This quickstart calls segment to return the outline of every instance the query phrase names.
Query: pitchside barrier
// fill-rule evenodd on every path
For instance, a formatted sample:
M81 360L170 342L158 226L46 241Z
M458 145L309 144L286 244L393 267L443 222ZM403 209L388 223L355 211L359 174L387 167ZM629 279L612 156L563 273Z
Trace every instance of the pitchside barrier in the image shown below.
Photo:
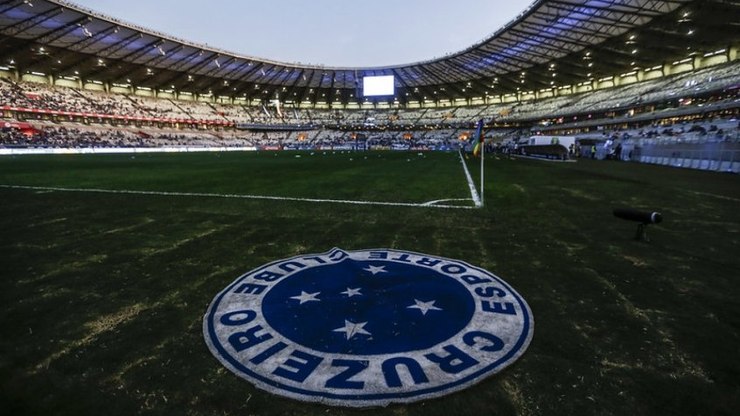
M692 144L652 145L645 145L633 148L631 157L623 151L622 155L623 159L646 163L685 168L724 172L740 173L740 143L734 142L718 142L716 143Z
M245 151L257 151L257 147L135 147L113 148L102 148L0 148L0 155L41 155L64 154L117 154L140 153L180 153L203 152L222 152Z
M520 151L522 155L529 156L540 157L550 159L557 159L564 160L568 159L568 149L561 145L557 144L551 144L547 145L529 145L521 146Z

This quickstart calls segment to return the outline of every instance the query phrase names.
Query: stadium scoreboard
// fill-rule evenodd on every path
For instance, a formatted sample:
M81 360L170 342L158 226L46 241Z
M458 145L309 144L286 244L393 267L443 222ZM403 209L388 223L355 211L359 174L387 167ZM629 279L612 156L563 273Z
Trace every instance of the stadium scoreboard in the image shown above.
M363 77L362 92L363 97L392 96L395 94L395 77L392 75L385 75L383 76L367 76Z

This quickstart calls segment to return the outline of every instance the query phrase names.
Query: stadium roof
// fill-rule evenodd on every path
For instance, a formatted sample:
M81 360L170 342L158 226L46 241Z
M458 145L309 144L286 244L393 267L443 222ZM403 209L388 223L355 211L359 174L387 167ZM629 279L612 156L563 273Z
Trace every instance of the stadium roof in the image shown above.
M648 68L735 46L740 42L740 3L732 0L537 0L514 20L483 41L460 52L437 59L398 66L363 68L326 67L284 63L246 56L193 43L97 13L68 2L53 0L0 0L0 66L13 66L23 72L34 72L150 88L256 99L302 102L362 102L360 87L362 76L393 74L396 78L396 98L400 101L451 100L555 88L640 69Z

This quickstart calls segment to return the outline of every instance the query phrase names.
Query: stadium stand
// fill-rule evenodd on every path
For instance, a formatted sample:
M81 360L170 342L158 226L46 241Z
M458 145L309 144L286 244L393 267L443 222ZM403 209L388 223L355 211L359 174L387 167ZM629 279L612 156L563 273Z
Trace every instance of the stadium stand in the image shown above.
M5 79L0 84L0 104L17 112L25 110L38 110L102 115L111 118L117 117L146 118L204 123L213 122L226 124L247 123L256 126L304 125L311 122L318 125L355 127L374 126L455 126L473 123L479 118L491 119L502 122L522 122L624 110L669 103L679 96L684 99L710 94L716 94L740 84L740 73L737 62L692 72L590 92L511 104L492 104L487 106L428 109L325 110L317 109L282 108L265 105L250 107L239 105L177 100L166 98L159 99L127 94L114 94L27 82L15 82Z
M163 71L147 67L143 78L132 74L143 66L135 62L119 61L131 73L124 83L93 81L91 76L121 77L105 66L106 56L97 57L92 48L93 66L74 76L56 74L39 59L20 59L0 68L0 104L4 126L0 145L16 147L253 146L272 149L343 148L426 149L455 149L464 145L479 118L487 121L485 133L499 151L514 152L518 144L537 134L576 136L582 147L609 142L622 145L618 156L602 145L596 157L647 161L648 154L665 151L664 146L705 146L709 143L737 143L737 119L740 106L740 62L735 40L724 37L685 38L690 55L659 47L661 40L645 32L640 42L655 42L652 57L631 57L636 51L620 38L619 32L601 22L610 40L602 42L603 33L579 34L577 41L569 31L557 48L543 39L510 31L507 35L539 43L540 52L489 64L483 78L472 78L459 68L483 48L497 47L497 35L461 54L393 69L400 87L393 101L363 99L355 82L344 84L338 80L356 80L357 69L309 67L242 61L244 57L232 56L234 65L246 73L221 73L217 64L207 75L178 70L164 75L156 88L138 85ZM60 19L89 18L129 36L167 43L198 58L207 50L219 55L229 53L190 43L65 3L67 13ZM649 25L651 31L672 29L687 13L675 4L645 4L655 18ZM67 50L57 40L97 43L96 39L79 38L80 34L52 28L49 33L61 33L41 48L31 45L34 56ZM712 11L725 6L712 0L712 6L691 11L692 26L714 27L718 18L728 18ZM546 1L538 2L506 29L524 28L549 14ZM596 12L602 20L643 29L613 3ZM25 50L29 42L22 34L2 29L9 50ZM47 7L54 11L58 1L40 0L34 5L18 5L32 15ZM252 78L253 73L265 76L270 72L278 84L263 85ZM615 50L631 56L628 60L611 59ZM534 64L525 71L513 70L529 59ZM183 86L209 86L193 92L183 92ZM194 65L212 65L214 61L195 59ZM283 92L296 101L275 100ZM3 25L13 28L12 16L7 15ZM64 52L81 58L77 50ZM326 105L320 105L317 97L325 97ZM581 51L583 41L589 44L588 50ZM573 84L564 86L563 75ZM45 73L32 71L35 64Z

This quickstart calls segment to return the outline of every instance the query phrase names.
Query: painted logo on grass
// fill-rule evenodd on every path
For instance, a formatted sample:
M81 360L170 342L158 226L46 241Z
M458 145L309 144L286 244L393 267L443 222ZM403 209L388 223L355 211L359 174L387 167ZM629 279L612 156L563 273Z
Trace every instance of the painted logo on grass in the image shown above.
M461 261L403 251L384 249L349 251L334 249L326 253L299 256L274 262L244 274L214 298L204 318L203 332L209 349L224 366L260 388L272 393L302 400L352 407L382 406L396 402L409 402L443 395L463 389L503 369L524 353L533 335L533 316L524 299L505 282L491 273Z

